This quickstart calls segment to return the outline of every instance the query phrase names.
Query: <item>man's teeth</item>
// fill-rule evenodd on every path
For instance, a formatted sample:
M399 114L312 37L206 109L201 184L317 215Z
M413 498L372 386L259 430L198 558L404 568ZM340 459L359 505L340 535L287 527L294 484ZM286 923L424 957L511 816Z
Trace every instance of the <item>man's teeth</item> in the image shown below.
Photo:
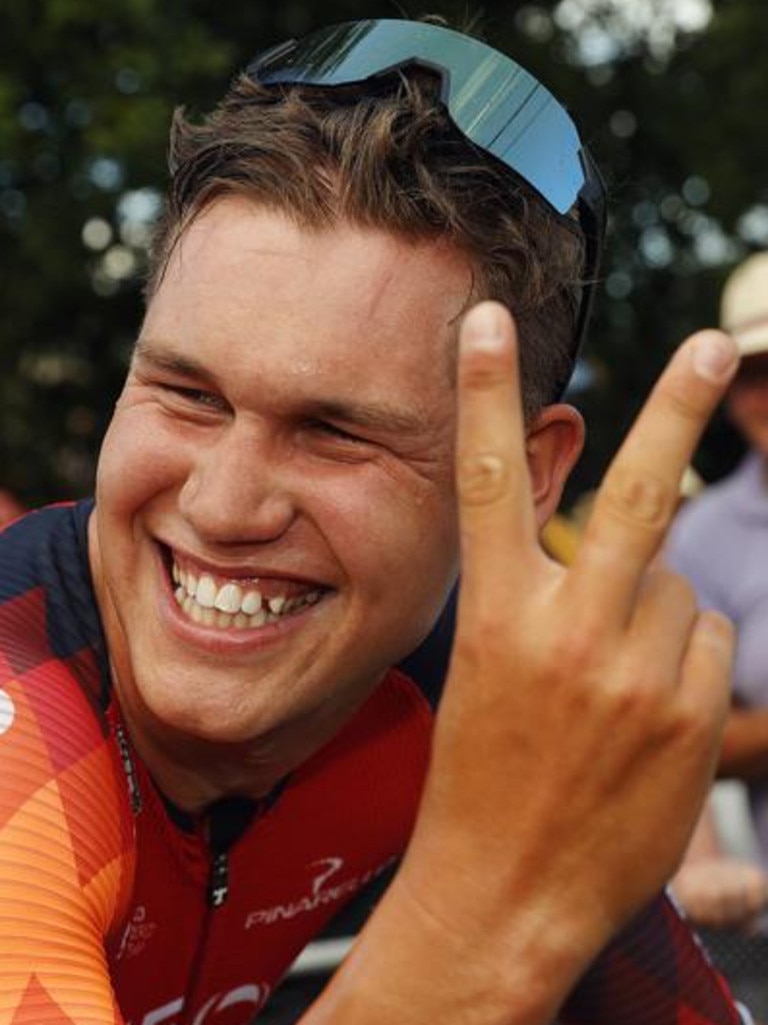
M267 599L255 588L246 589L231 581L219 586L211 575L205 573L198 577L193 572L182 569L175 561L172 566L172 577L176 585L175 598L184 613L195 622L219 628L252 629L269 624L290 613L317 602L321 596L319 591L310 591L298 596L289 598L284 595L276 595Z

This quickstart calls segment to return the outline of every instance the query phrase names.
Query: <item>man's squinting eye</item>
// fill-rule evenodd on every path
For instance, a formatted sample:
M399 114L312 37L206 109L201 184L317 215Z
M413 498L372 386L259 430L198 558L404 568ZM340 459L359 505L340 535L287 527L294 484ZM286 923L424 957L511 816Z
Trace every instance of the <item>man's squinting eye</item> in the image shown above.
M166 391L190 403L190 405L218 410L226 408L226 403L224 399L215 393L202 389L169 384L162 384L161 387Z
M367 443L367 439L363 438L348 431L330 422L322 420L311 420L306 422L305 429L330 438L353 443L362 444Z

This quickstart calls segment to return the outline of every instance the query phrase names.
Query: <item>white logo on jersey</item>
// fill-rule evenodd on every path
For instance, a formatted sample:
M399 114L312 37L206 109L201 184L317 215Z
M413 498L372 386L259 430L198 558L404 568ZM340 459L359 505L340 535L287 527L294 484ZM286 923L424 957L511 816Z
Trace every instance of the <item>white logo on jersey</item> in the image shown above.
M147 921L147 913L145 905L137 905L128 924L124 930L116 956L116 960L128 959L136 956L143 951L157 929L157 923Z
M325 870L316 875L312 885L312 893L316 898L322 889L324 883L343 867L344 863L343 859L339 857L329 857L313 862L312 865L323 865L327 866Z
M0 689L0 736L8 731L12 725L15 717L15 705L10 695L4 690Z
M309 892L294 900L249 912L246 916L244 924L246 930L259 925L271 925L282 920L289 920L301 914L312 912L322 906L340 901L344 897L351 895L379 876L398 859L393 857L372 869L360 874L352 875L346 878L338 879L338 873L344 868L344 858L333 856L311 862L310 867L322 866L322 870L315 873L309 887ZM332 885L327 885L332 877L337 877Z
M191 1025L214 1025L218 1013L236 1005L246 1005L249 1009L249 1016L263 1008L271 992L270 988L266 983L241 985L223 993L216 993L202 1005L192 1020ZM148 1012L140 1021L140 1025L179 1025L180 1019L176 1017L184 1010L184 999L180 997Z

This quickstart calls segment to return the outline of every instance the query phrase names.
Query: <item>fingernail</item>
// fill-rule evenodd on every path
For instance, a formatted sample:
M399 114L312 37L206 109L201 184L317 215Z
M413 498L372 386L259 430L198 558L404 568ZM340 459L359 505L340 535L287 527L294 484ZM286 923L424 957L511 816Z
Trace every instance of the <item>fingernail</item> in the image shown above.
M467 315L463 337L465 345L475 351L482 351L492 353L497 353L505 347L505 338L503 328L503 310L498 304L491 302L483 302L471 310Z
M694 368L699 376L715 383L719 383L731 373L738 361L738 351L736 345L730 337L720 332L712 331L702 333L696 342L693 357Z

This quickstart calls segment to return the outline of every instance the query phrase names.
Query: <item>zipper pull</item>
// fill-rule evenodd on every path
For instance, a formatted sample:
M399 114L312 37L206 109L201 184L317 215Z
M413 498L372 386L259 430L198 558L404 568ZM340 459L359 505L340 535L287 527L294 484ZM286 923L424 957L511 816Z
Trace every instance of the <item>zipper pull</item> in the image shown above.
M214 856L211 868L208 895L210 905L214 908L222 906L227 899L229 891L229 878L228 857L226 852L220 852Z

